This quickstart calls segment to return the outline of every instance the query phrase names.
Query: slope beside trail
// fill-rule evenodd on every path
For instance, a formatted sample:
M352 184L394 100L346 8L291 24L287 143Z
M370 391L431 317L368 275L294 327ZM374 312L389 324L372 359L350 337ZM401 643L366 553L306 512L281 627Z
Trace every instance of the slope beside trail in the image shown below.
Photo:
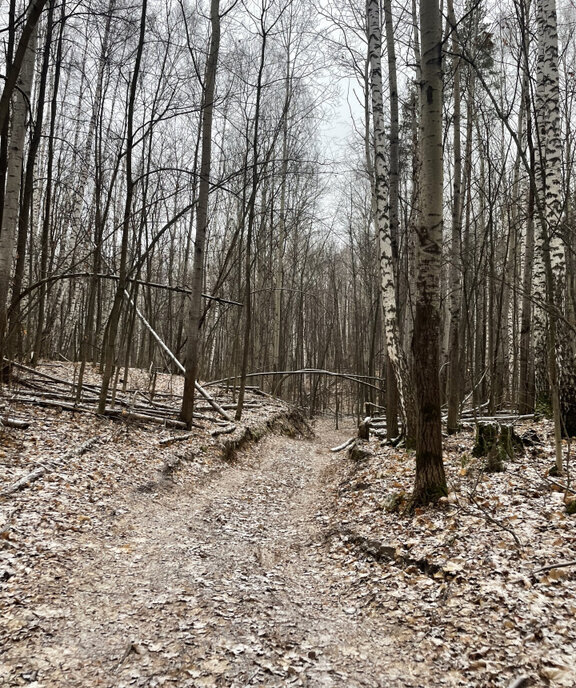
M352 434L352 427L339 432L319 425L315 440L304 440L272 435L244 451L237 462L194 484L176 484L169 490L130 492L103 533L81 533L66 561L41 565L36 572L44 590L43 601L26 603L34 621L20 638L4 649L0 685L65 686L316 686L426 686L425 667L409 659L404 632L387 621L385 612L367 617L354 603L350 579L332 558L326 543L330 527L330 492L327 487L345 458L328 450Z

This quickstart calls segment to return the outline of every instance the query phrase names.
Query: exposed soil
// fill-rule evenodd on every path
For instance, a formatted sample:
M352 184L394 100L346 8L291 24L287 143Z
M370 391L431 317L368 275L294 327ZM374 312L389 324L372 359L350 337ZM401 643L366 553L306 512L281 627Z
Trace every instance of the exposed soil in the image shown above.
M349 599L349 582L335 574L326 545L330 501L324 485L344 458L328 451L351 432L338 433L323 427L314 441L271 435L244 452L238 462L195 484L178 484L151 492L135 490L109 519L105 531L80 533L68 545L67 560L41 559L33 574L42 581L44 600L22 601L23 628L3 649L2 685L69 686L198 686L295 685L318 686L402 686L427 684L412 678L419 675L418 665L398 655L401 632L383 616L367 618Z

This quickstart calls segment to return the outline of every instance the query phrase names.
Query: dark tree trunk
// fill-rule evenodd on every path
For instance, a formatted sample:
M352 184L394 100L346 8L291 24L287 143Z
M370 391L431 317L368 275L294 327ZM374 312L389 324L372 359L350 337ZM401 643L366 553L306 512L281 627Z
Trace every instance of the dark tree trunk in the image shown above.
M421 216L417 231L417 268L415 317L413 338L414 374L418 412L417 425L416 474L414 490L411 501L413 507L434 502L447 493L447 487L442 455L441 414L439 368L440 304L441 251L443 202L442 145L442 63L441 16L437 0L421 0L420 8L421 32L421 140L422 162L420 182L421 186Z

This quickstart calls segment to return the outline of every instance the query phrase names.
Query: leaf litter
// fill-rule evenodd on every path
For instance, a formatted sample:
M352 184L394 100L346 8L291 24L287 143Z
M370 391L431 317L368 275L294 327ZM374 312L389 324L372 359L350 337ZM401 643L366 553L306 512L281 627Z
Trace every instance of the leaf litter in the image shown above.
M452 492L441 508L423 510L410 517L395 509L413 481L413 456L371 440L368 457L357 463L328 451L352 434L352 426L336 432L328 421L318 421L314 440L271 435L244 449L234 462L222 461L223 438L212 437L210 423L184 441L161 446L160 441L179 432L141 423L127 424L106 418L12 405L11 410L32 420L29 429L4 429L1 442L2 490L45 462L51 470L26 488L0 499L0 685L9 686L394 686L576 686L576 567L540 569L576 558L574 517L566 514L561 495L545 477L551 463L545 423L536 428L544 442L508 464L506 473L486 475L479 460L468 459L473 439L466 432L446 440L446 464ZM256 427L288 408L271 400L248 411L245 424ZM98 440L84 455L69 453L92 437Z

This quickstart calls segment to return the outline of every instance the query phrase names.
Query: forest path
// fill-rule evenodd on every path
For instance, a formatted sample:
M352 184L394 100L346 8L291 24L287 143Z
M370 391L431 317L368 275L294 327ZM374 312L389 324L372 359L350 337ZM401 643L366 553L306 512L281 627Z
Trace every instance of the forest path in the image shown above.
M76 556L67 562L68 574L47 585L43 606L33 611L42 622L20 647L22 682L9 685L64 686L320 686L426 686L426 679L418 680L418 665L409 663L400 648L407 639L386 620L385 609L377 616L366 616L349 600L351 587L362 583L350 580L331 558L325 535L330 527L330 491L325 487L344 460L342 454L332 454L328 449L351 435L352 428L337 432L324 425L312 441L270 435L243 452L238 462L213 474L200 485L180 485L155 493L132 493L104 536L81 535Z

